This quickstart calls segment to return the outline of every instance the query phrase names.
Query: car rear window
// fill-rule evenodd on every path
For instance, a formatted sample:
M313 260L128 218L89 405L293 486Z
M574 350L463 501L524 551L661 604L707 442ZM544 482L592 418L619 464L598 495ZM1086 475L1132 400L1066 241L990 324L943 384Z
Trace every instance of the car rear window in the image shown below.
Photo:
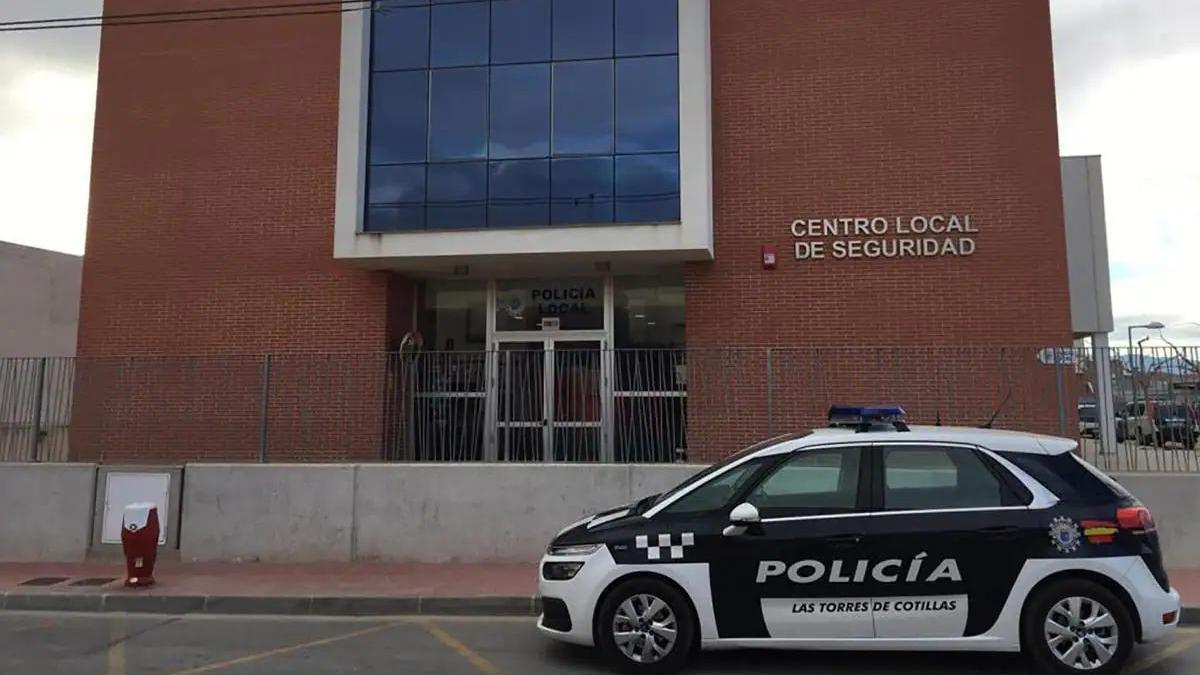
M1053 455L1047 455L1013 452L1001 452L1001 456L1023 470L1065 502L1084 504L1105 504L1129 497L1129 493L1117 483L1070 452Z

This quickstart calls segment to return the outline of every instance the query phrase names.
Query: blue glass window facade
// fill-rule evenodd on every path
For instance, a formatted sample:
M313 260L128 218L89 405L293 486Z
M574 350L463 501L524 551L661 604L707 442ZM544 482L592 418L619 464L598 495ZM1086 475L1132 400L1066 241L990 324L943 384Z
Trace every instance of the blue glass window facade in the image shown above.
M373 13L365 222L367 232L530 227L558 225L679 221L678 0L384 0Z

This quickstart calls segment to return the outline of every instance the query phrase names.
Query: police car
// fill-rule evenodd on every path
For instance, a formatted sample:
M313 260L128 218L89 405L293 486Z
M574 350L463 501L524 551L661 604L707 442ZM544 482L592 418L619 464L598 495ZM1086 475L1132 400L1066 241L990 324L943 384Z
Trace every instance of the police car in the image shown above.
M587 519L565 529L554 539L540 565L541 631L554 638L597 648L621 669L633 673L674 673L696 649L751 647L850 650L1025 651L1040 673L1118 673L1135 643L1160 641L1176 627L1180 614L1179 594L1169 586L1151 513L1117 483L1076 456L1073 440L988 429L906 426L899 407L856 407L831 410L832 428L766 440L704 470L672 490Z

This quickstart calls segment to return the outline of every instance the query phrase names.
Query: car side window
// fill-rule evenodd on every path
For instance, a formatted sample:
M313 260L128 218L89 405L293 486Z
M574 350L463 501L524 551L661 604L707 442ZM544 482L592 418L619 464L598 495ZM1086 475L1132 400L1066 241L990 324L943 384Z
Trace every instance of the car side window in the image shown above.
M754 476L758 469L762 467L767 458L756 458L747 461L702 484L667 507L662 511L667 514L696 514L716 511L732 505L731 501Z
M1007 488L974 451L968 448L933 446L907 446L903 447L884 447L882 453L883 477L883 508L888 511L999 507L1015 503Z
M858 502L859 469L862 455L861 447L819 449L800 451L788 458L750 492L745 501L755 506L763 518L807 516L854 512Z

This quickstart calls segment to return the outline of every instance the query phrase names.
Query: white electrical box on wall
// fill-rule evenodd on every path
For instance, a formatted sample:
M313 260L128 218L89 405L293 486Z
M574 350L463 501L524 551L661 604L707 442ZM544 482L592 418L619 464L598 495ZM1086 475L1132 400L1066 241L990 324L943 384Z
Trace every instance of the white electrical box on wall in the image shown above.
M169 527L170 510L171 473L130 473L112 472L106 476L103 507L101 544L120 544L123 512L127 505L140 502L151 502L157 506L160 526L159 545L164 545Z

